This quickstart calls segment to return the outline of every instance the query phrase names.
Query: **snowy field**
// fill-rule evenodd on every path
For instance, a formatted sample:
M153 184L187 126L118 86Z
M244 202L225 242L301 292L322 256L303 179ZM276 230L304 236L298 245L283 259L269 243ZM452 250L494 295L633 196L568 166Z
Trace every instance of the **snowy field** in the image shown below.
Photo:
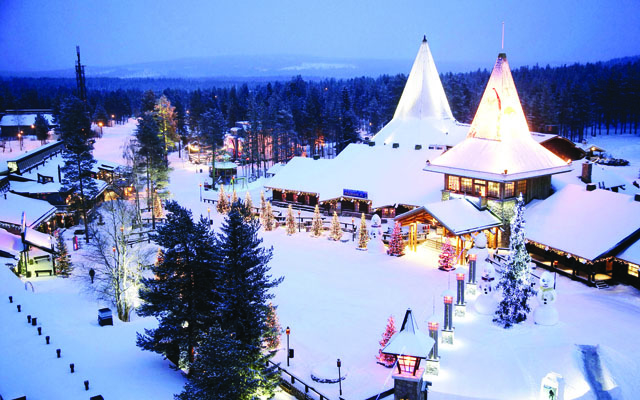
M400 258L390 257L375 251L356 251L354 242L342 243L298 233L289 237L281 228L263 234L265 246L273 246L272 275L286 277L275 292L280 324L291 328L290 344L296 350L289 371L332 399L338 399L338 385L312 382L309 374L315 370L336 370L336 359L340 358L347 378L343 381L343 399L362 400L392 386L391 370L376 364L378 344L390 314L395 317L398 328L407 308L412 308L420 328L426 331L426 320L434 311L441 322L443 317L442 292L450 286L455 289L455 276L436 269L437 254L424 248ZM640 291L623 285L607 290L597 290L558 276L557 289L560 324L550 327L537 326L530 320L507 331L492 324L491 317L475 314L471 299L466 319L454 318L455 344L440 346L441 370L440 376L427 378L433 382L429 399L537 399L541 379L551 371L564 375L566 383L565 399L594 399L577 345L599 345L605 387L614 398L634 399L640 391L640 345L633 334L640 325ZM129 324L116 321L114 327L98 327L96 310L104 306L87 293L80 277L30 279L36 292L25 291L25 284L3 269L0 275L0 321L0 333L3 355L0 359L0 395L10 399L26 394L28 399L86 399L90 395L101 394L107 399L172 399L172 394L180 392L186 379L158 355L139 350L135 345L135 332L154 325L154 319L134 316ZM200 183L207 179L195 166L172 154L170 196L192 210L195 217L208 215L208 205L216 228L223 221L211 205L200 202ZM122 147L134 124L104 128L104 137L97 142L94 158L122 163ZM606 137L607 143L598 143L616 157L633 160L626 177L638 169L640 137L619 135ZM38 325L43 327L43 337L25 321L27 313L38 317ZM249 186L254 204L258 204L262 180ZM286 366L286 351L280 351L275 360ZM218 194L202 189L202 197L216 199ZM68 363L76 363L76 374L70 374ZM44 345L44 335L51 335L52 345ZM55 357L55 348L62 348L62 360ZM89 379L90 391L84 392L83 381ZM23 305L23 313L17 313L15 302ZM239 197L243 199L246 188L238 188ZM8 302L8 295L14 296L14 305Z

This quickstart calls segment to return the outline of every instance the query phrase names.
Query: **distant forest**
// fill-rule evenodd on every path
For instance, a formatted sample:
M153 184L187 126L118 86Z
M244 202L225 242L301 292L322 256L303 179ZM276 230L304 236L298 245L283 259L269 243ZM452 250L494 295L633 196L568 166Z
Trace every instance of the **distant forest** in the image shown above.
M221 112L228 128L234 126L236 121L247 121L267 135L285 135L286 140L319 151L323 142L335 143L338 152L349 143L358 140L357 131L364 131L371 137L392 118L406 81L406 75L365 77L342 80L306 80L300 77L277 81L251 80L245 82L229 79L141 79L87 78L88 100L92 108L102 108L120 120L139 115L145 108L145 95L166 96L174 107L179 127L190 127L189 132L197 134L199 120L204 112L215 109ZM640 59L636 57L604 63L579 64L557 67L520 67L512 72L531 131L556 133L579 142L589 135L629 132L637 134L640 120ZM62 100L75 92L75 80L62 78L5 78L0 81L0 110L28 108L57 108ZM473 72L441 74L441 78L454 116L458 121L468 123L472 120L490 74L489 70L478 70Z

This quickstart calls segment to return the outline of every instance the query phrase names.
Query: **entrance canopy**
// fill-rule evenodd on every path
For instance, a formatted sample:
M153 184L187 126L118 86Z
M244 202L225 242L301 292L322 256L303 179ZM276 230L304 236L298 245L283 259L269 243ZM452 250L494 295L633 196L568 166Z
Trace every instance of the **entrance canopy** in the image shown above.
M394 219L404 225L411 223L425 221L430 216L436 220L442 225L451 233L456 236L477 232L503 225L500 220L487 210L480 210L468 201L464 199L453 199L453 200L431 203L422 206L400 215Z

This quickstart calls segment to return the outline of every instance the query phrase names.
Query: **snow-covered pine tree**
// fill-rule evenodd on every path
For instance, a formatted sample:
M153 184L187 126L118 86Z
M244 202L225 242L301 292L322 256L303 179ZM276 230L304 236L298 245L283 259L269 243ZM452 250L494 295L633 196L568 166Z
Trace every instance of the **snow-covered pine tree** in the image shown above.
M524 210L524 202L521 194L516 201L514 216L511 222L510 249L505 261L505 270L497 286L502 289L503 295L503 299L499 304L495 314L493 321L501 325L506 329L525 320L530 309L528 302L529 298L533 296L534 292L530 284L530 269L529 264L531 261L530 256L526 248Z
M275 306L269 301L268 307L267 322L268 330L265 334L264 340L264 344L267 349L271 351L277 350L280 345L281 326L280 325Z
M264 223L264 227L266 231L272 231L275 227L275 222L272 209L271 202L267 202L266 205L265 210Z
M383 354L382 351L389 341L392 336L396 333L395 321L392 315L388 319L387 325L385 331L382 335L382 338L379 343L380 345L379 353L376 357L379 363L389 368L392 367L395 361L395 357L393 355Z
M404 241L402 237L401 227L399 222L396 222L389 242L389 247L387 253L392 256L400 256L404 255L404 251L405 245Z
M454 257L455 252L453 246L451 245L449 237L446 237L444 242L442 246L441 253L439 256L439 269L446 271L450 271L453 269Z
M289 235L293 235L296 231L294 214L293 213L292 207L290 204L287 211L286 220L286 226L287 234Z
M65 242L61 230L56 230L55 234L56 242L56 251L57 253L55 259L56 274L63 277L69 277L73 269L73 266L70 260L68 249Z
M252 219L253 217L253 205L251 196L248 190L247 192L246 190L244 203L251 216Z
M228 206L227 202L228 202L226 195L224 191L224 185L221 184L219 187L219 194L218 201L216 205L216 209L218 213L222 214L226 214L228 211Z
M145 330L144 334L137 334L137 345L145 350L153 351L164 355L179 367L189 369L195 358L195 351L219 317L216 305L220 303L220 298L215 289L219 286L219 267L222 262L211 230L207 221L203 218L196 224L192 219L191 212L180 206L175 201L166 202L167 223L158 227L154 240L164 251L164 257L157 266L152 266L153 277L143 279L139 295L142 301L137 313L142 316L155 316L158 320L158 328Z
M312 236L318 237L321 236L323 227L322 220L320 215L319 206L316 204L313 217L312 224Z
M336 212L334 210L334 213L332 219L330 230L330 238L333 240L338 241L342 238L343 232L341 228L339 220Z
M366 249L368 240L369 240L367 227L365 215L366 214L362 213L360 226L359 233L359 237L358 248L361 249Z
M262 248L262 239L258 237L259 224L255 221L246 222L238 208L234 204L220 229L221 233L217 235L214 246L220 253L221 264L216 289L222 300L219 315L222 327L225 332L234 334L233 338L247 347L249 354L243 359L248 381L257 389L249 396L240 398L272 397L279 380L279 374L276 365L267 365L267 361L276 353L263 348L265 337L271 333L268 323L269 301L275 296L269 291L281 282L282 278L271 280L268 264L272 256L272 249Z

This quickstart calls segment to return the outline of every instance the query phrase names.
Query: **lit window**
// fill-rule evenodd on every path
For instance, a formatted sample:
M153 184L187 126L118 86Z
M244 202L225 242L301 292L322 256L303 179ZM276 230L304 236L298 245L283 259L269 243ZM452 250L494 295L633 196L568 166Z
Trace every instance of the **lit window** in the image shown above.
M519 196L521 192L523 195L523 197L526 193L526 181L524 180L517 182L517 187L515 195L518 196Z
M499 189L500 187L498 182L489 182L488 185L488 196L491 197L499 197Z
M482 180L475 180L474 183L474 194L482 197L486 195L486 181Z
M448 189L452 191L460 191L460 187L459 178L455 176L449 176L448 179Z
M514 194L515 186L514 182L506 182L505 185L505 189L504 196L505 198L514 197Z
M629 265L628 269L628 273L630 276L639 277L639 266L637 265Z
M417 365L418 358L416 357L401 355L402 356L398 356L398 365L401 371L413 374Z
M472 184L473 180L469 178L461 178L461 191L463 192L467 192L471 193L472 191Z

